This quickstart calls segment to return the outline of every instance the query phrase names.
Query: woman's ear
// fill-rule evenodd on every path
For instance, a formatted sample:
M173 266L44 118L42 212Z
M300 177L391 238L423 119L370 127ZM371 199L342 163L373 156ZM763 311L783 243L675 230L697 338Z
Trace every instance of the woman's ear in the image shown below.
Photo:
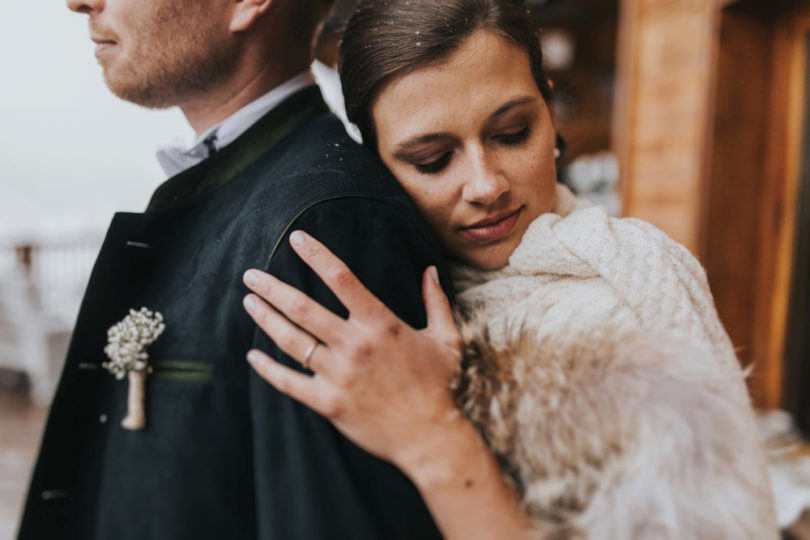
M241 32L250 28L260 16L269 10L275 0L235 0L235 4L229 28L233 32Z

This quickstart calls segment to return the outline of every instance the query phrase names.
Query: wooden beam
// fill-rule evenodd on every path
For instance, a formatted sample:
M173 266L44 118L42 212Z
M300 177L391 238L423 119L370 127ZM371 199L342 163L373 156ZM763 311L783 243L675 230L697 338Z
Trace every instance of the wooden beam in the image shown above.
M705 196L703 182L705 176L708 129L710 123L716 43L718 38L716 5L712 2L689 0L622 0L620 19L620 38L618 50L618 85L615 109L614 148L620 163L624 215L643 218L658 226L697 255L701 255L702 240L700 227Z
M770 81L775 93L771 100L771 124L766 135L770 143L766 173L769 182L762 198L763 215L760 224L759 240L762 246L758 268L757 299L754 324L752 328L752 352L763 392L764 406L779 407L783 406L785 340L787 334L795 244L802 133L805 110L806 37L810 31L810 0L800 0L789 9L783 12L776 21L773 61L774 71Z

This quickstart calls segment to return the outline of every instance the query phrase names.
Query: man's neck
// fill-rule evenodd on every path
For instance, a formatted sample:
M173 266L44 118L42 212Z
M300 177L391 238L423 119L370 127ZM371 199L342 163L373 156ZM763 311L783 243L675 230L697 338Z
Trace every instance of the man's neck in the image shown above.
M305 62L300 65L291 63L285 66L278 66L268 61L258 70L243 69L238 71L221 87L213 89L201 97L180 105L181 109L197 136L223 121L236 112L294 76L309 68Z

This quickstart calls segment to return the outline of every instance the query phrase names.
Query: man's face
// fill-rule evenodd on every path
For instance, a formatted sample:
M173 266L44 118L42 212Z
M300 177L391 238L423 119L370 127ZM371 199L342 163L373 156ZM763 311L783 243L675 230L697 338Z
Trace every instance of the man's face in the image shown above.
M105 81L112 92L122 99L150 108L164 108L185 103L204 93L209 91L233 69L235 63L228 60L233 58L235 46L229 28L232 3L227 0L196 0L185 2L174 0L67 0L68 7L75 12L88 14L91 39L97 44L95 55L103 69Z

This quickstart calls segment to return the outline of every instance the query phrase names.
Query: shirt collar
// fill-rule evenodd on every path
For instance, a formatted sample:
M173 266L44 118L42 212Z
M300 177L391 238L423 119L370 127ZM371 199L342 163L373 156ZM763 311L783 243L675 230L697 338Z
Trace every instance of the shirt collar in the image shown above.
M204 160L219 149L231 143L257 121L291 95L304 88L316 84L311 71L307 70L286 81L231 115L222 122L210 128L198 136L189 148L181 144L173 143L159 148L156 155L158 161L167 176L172 177Z

